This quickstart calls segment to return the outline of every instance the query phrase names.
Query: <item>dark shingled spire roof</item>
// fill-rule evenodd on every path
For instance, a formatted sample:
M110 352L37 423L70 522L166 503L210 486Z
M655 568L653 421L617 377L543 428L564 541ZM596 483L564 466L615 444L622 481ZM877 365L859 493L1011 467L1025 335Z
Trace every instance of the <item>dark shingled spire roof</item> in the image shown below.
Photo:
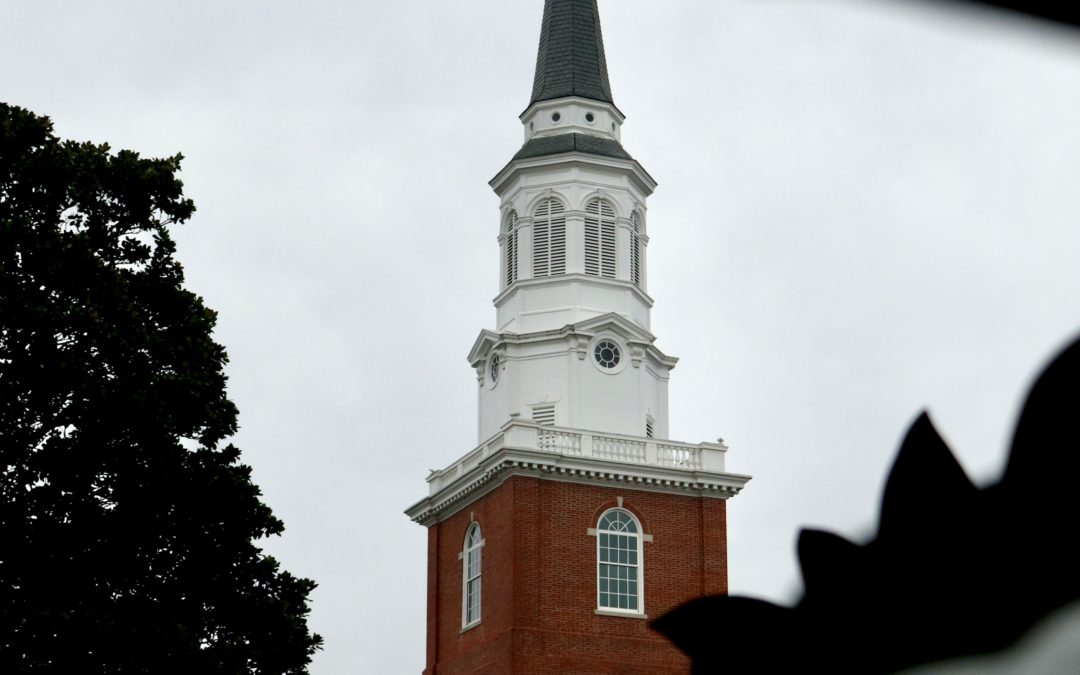
M609 83L600 24L597 0L545 0L545 4L533 90L530 103L568 96L577 96L614 104Z

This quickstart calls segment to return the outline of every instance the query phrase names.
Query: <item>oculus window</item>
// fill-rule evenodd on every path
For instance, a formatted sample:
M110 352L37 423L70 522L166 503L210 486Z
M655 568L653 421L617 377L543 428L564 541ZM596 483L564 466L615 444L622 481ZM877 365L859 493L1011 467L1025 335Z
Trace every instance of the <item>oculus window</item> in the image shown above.
M616 367L619 363L621 359L621 353L619 347L614 341L605 339L597 342L594 348L594 357L598 365L606 369L611 369Z

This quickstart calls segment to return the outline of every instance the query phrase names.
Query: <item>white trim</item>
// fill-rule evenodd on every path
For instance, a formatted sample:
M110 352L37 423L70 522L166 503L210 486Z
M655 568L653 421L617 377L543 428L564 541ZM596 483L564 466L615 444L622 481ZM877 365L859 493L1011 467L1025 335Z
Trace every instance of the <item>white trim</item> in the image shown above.
M600 616L605 616L618 618L637 619L646 620L649 618L647 614L643 613L634 613L615 610L611 610L604 608L606 609L595 609L593 614Z
M636 160L628 160L575 151L531 158L511 160L489 181L489 185L501 196L509 188L511 183L518 173L524 173L534 169L541 169L552 166L558 166L567 168L597 166L612 170L630 179L634 187L647 198L655 190L657 183Z
M653 298L647 294L645 290L626 279L593 276L578 272L570 272L556 276L520 278L512 287L505 287L492 301L497 306L512 293L520 289L548 285L556 285L574 282L590 284L600 286L616 286L633 292L647 308L651 308L654 303Z

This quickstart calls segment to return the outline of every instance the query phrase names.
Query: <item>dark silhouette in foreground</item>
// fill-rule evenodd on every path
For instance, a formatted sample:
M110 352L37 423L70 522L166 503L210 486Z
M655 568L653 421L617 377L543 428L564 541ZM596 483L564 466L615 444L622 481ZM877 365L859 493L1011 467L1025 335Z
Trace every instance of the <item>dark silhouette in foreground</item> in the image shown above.
M695 673L730 672L795 672L810 664L822 664L829 672L881 673L952 657L992 652L1010 646L1042 617L1080 597L1080 553L1073 536L1080 511L1075 495L1075 482L1080 472L1080 339L1059 354L1033 385L1016 426L1007 467L999 483L979 490L970 481L924 412L915 420L904 439L885 486L877 537L863 546L823 531L803 530L797 545L806 593L795 607L788 608L749 598L719 596L697 599L656 620L652 625L693 658Z
M321 639L307 630L307 598L315 583L290 575L254 544L256 539L281 532L283 525L262 501L237 448L224 442L237 429L237 410L225 393L225 350L211 339L216 315L183 286L183 274L168 227L188 220L194 209L176 176L181 158L145 159L130 151L111 152L108 146L59 140L48 119L0 102L0 673L285 673L302 674Z
M960 0L960 5L969 4L975 7L990 7L1014 12L1049 21L1067 25L1080 26L1080 7L1076 3L1059 0Z

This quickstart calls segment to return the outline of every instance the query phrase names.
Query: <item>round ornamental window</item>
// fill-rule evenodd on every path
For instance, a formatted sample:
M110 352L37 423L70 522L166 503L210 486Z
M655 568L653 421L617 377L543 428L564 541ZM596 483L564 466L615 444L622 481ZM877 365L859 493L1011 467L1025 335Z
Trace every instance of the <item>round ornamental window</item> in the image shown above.
M558 123L561 119L561 114L558 112L554 112L551 116L552 121Z
M602 367L608 369L614 368L620 363L621 354L618 345L610 340L602 340L596 343L594 350L594 357L597 363Z
M492 385L496 384L498 380L501 363L501 360L499 354L493 354L489 361L489 367L490 377Z
M588 112L585 116L586 122L591 123L593 123L595 118L592 112Z

